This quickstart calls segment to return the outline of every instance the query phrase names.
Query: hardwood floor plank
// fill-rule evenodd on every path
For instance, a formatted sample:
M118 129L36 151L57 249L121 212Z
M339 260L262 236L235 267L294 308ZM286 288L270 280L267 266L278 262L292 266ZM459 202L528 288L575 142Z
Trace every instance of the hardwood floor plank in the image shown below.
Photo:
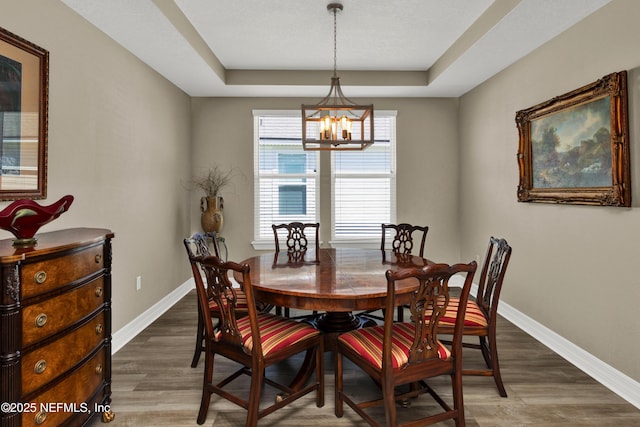
M465 411L467 426L497 427L534 426L582 427L586 426L613 427L640 425L640 410L625 401L506 320L501 318L498 324L499 353L503 379L509 398L500 398L491 377L464 377ZM185 297L113 356L112 410L117 414L112 426L195 426L201 396L203 357L196 368L190 367L195 341L197 309L195 291ZM325 407L315 407L314 395L309 395L259 421L258 425L291 427L312 426L362 426L367 425L347 406L343 418L335 418L334 411L333 353L326 353L325 358ZM243 426L247 414L242 408L213 395L205 426ZM363 397L376 395L377 391L370 379L357 369L345 366L345 387ZM465 367L481 366L483 362L479 351L464 349ZM435 407L428 396L422 396L407 409L399 408L399 416L415 409ZM451 395L449 382L445 379L428 382L446 398ZM216 358L216 368L229 371L238 365ZM282 365L279 372L271 371L271 375L289 374L291 365ZM266 387L264 401L274 399L276 392ZM248 380L233 387L248 394ZM100 421L94 420L92 427L102 426ZM453 426L453 421L439 424ZM380 410L379 418L385 421Z

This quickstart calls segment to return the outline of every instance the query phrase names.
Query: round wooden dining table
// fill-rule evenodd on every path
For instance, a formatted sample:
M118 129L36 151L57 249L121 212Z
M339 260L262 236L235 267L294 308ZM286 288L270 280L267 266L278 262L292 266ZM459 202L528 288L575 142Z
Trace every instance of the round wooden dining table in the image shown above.
M293 259L285 252L265 254L252 257L242 261L250 266L250 278L256 300L278 306L322 312L311 322L319 329L327 333L338 333L358 328L373 321L353 315L353 311L363 311L384 308L387 291L386 271L415 267L422 267L432 262L421 257L394 253L390 251L363 249L321 248L317 254L313 250L309 250L302 259ZM396 286L397 304L404 304L409 302L411 292L415 287L415 282L407 282L405 286L400 282ZM235 275L236 280L242 283L242 275Z

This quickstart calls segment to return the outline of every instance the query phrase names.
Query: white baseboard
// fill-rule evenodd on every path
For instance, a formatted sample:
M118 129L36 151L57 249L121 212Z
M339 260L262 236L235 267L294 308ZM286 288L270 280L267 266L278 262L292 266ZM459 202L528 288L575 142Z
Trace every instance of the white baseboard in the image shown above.
M195 283L192 277L162 299L122 328L112 334L112 354L114 354L148 326L157 319L195 287Z
M584 372L631 404L640 409L640 383L597 358L581 348L529 317L501 301L498 313Z
M584 372L631 404L640 409L640 383L595 357L589 353L523 313L501 300L498 311L499 314ZM455 276L451 282L452 286L462 287L464 283L461 276ZM477 295L477 284L472 284L471 295Z
M501 300L499 308L499 314L555 352L631 404L640 409L640 383L595 357L586 351L572 343L533 319L520 312ZM195 287L193 279L189 279L157 303L124 327L114 333L112 339L112 354L116 352L170 308ZM464 284L462 278L455 276L450 285L460 287ZM477 292L477 285L474 284L471 291L472 296Z

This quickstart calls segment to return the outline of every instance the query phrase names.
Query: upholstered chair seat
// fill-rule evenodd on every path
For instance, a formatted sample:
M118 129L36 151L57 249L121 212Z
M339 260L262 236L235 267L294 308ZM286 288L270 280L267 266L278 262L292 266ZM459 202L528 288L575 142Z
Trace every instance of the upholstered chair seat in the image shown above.
M384 326L376 326L351 332L343 335L338 338L341 343L362 356L363 360L370 364L373 368L382 369L384 330ZM409 361L409 354L415 333L415 325L407 323L395 323L392 327L392 335L393 337L391 350L393 369L401 369L405 367ZM438 357L443 360L448 360L451 355L449 348L441 342L437 341L438 349L437 353Z
M281 351L299 342L311 337L319 335L320 331L304 323L289 319L276 315L268 313L258 313L257 318L259 326L262 351L265 357L272 353ZM250 354L253 349L253 337L251 331L251 324L249 316L238 319L237 324L243 346L246 352ZM221 331L216 331L216 340L220 340L222 334Z

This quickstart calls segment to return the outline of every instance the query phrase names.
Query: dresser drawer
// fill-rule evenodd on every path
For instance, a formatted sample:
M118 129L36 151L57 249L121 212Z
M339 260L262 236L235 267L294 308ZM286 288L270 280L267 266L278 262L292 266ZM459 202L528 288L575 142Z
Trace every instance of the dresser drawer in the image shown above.
M89 404L89 400L104 380L105 349L101 349L96 355L62 382L34 398L28 403L35 403L36 412L22 413L22 426L58 426L71 417L89 417L94 408Z
M105 335L104 312L100 314L80 328L61 338L45 346L28 353L22 357L22 392L23 396L33 391L64 373L85 357L104 340Z
M98 271L103 268L103 245L98 245L54 259L25 264L22 268L22 297L23 299L46 292L71 283Z
M80 287L51 299L35 304L24 307L22 311L23 332L22 337L22 346L25 347L62 330L91 313L104 302L104 281L102 276L95 280Z

